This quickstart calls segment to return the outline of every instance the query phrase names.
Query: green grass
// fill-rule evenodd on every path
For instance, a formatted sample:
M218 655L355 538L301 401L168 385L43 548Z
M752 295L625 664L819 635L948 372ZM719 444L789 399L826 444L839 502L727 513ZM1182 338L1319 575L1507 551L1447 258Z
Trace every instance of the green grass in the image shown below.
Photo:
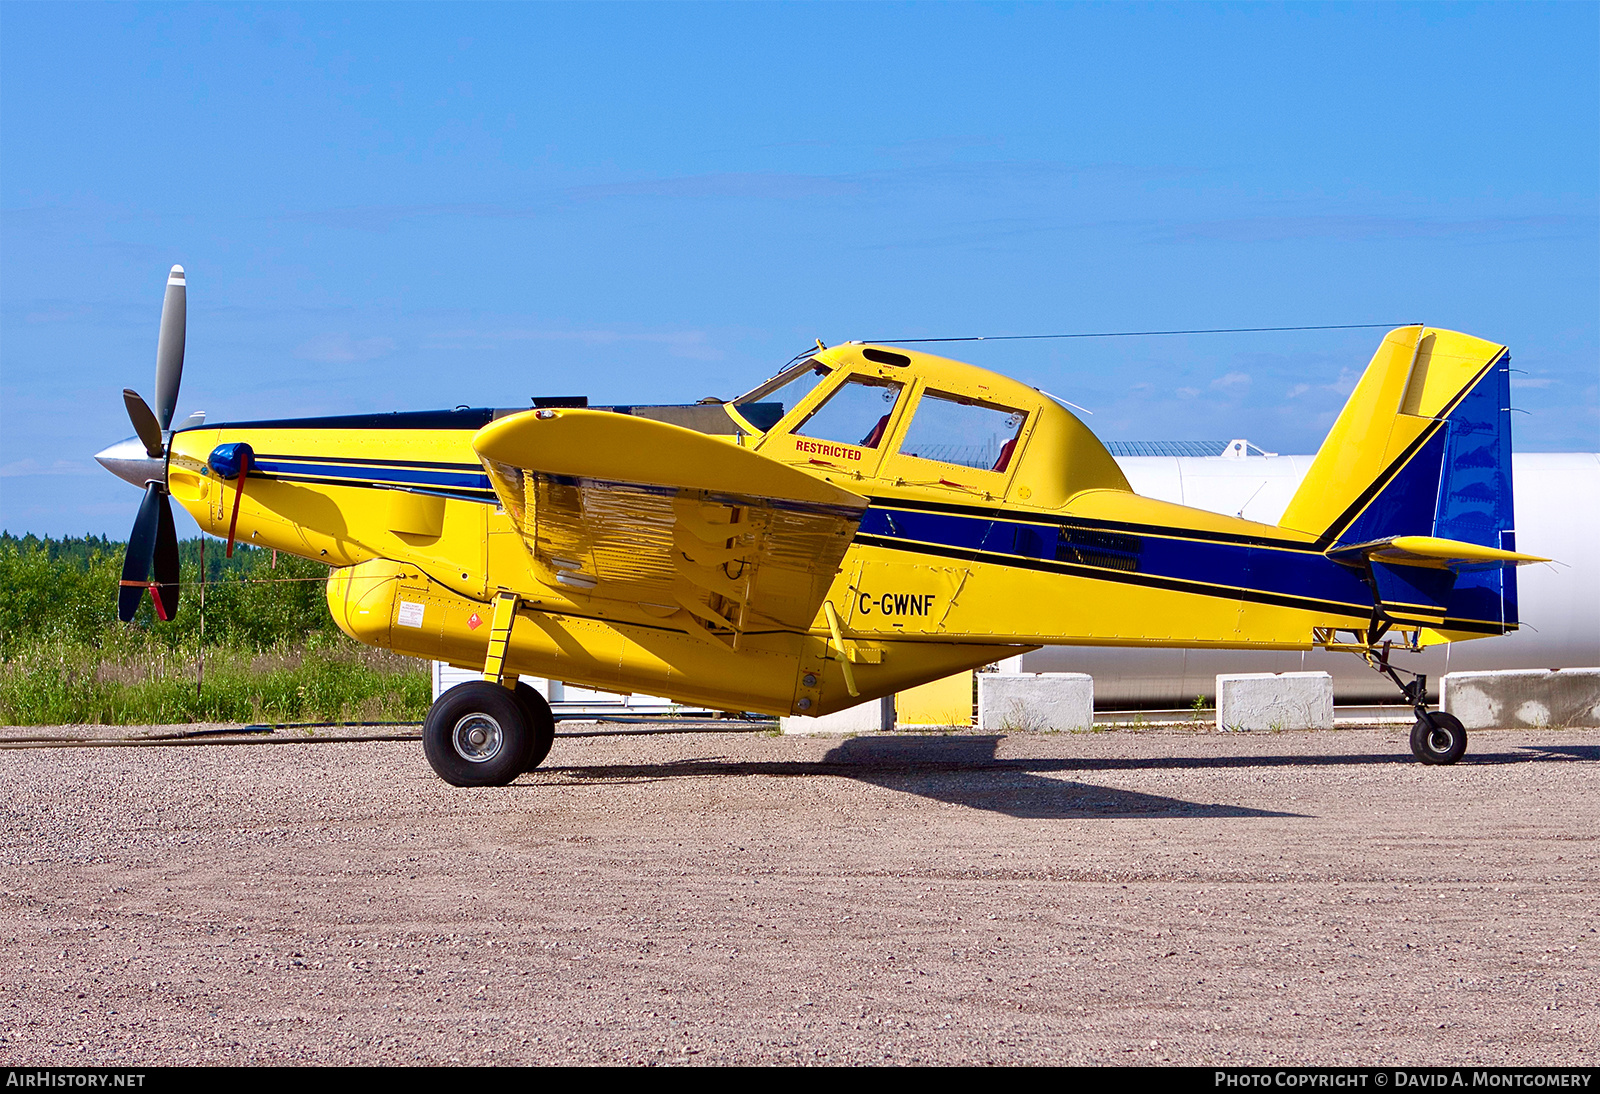
M197 721L248 722L420 720L429 705L431 690L426 663L358 645L336 629L323 598L327 566L242 545L229 560L216 540L207 543L204 619L204 673L200 688L200 540L180 544L182 595L176 620L155 623L147 597L131 625L114 618L124 545L98 538L53 540L0 534L0 724L165 724Z
M421 720L431 700L431 682L424 662L362 646L342 636L257 650L230 644L206 648L203 681L194 651L179 651L135 632L96 647L42 640L0 661L0 725L83 724L165 724L195 722L396 721Z

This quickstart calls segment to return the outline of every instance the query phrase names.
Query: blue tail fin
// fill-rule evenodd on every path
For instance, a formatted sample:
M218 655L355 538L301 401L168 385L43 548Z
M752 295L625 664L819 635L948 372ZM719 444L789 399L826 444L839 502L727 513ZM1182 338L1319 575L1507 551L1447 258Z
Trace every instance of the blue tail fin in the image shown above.
M1329 530L1334 541L1329 551L1342 553L1401 536L1424 536L1515 552L1510 414L1509 354L1502 351L1434 415L1428 425ZM1379 601L1421 607L1440 630L1494 634L1515 629L1518 623L1515 566L1499 562L1452 564L1447 568L1422 569L1414 565L1396 565L1373 559L1371 571Z

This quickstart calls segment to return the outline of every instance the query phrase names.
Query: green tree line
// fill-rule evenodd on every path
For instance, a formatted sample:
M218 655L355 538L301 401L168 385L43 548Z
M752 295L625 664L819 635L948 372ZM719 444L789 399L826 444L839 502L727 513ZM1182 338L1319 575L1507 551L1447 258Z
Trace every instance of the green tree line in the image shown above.
M116 609L125 544L99 537L54 539L0 534L0 725L418 720L432 700L424 663L360 645L338 631L324 600L327 565L240 544L230 560L218 540L205 541L203 583L200 538L180 542L180 604L172 622L156 621L148 594L131 624L119 623Z
M116 610L125 544L99 537L53 539L0 533L0 656L8 656L42 638L97 647L105 640L108 627L117 626ZM339 634L324 600L327 565L246 545L237 545L232 558L226 558L224 544L212 539L204 545L203 619L206 645L231 645L259 649ZM131 626L170 647L192 649L199 645L202 615L201 538L179 543L181 591L177 616L167 624L156 621L150 598L146 594Z

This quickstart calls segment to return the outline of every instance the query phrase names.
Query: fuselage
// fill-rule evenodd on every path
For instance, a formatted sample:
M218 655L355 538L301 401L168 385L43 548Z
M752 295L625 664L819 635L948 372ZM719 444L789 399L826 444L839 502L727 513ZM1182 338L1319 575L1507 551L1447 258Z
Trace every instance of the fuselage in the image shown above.
M520 603L506 666L518 673L618 691L641 691L723 708L819 714L1046 644L1308 649L1323 634L1366 627L1373 617L1374 593L1362 569L1331 557L1329 537L1136 496L1104 447L1068 409L1038 390L979 368L935 357L851 345L819 352L798 376L814 385L794 398L770 384L731 404L609 409L681 425L786 464L866 498L869 504L811 625L753 629L731 644L712 640L681 613L550 580L502 504L472 440L488 423L523 410L467 410L208 425L173 435L167 488L207 532L270 547L333 566L328 598L341 627L363 642L470 667L483 665L490 603L498 591L512 590ZM1505 631L1507 621L1486 596L1453 600L1449 617L1422 609L1391 620L1436 640ZM207 463L217 447L242 441L254 450L242 490Z

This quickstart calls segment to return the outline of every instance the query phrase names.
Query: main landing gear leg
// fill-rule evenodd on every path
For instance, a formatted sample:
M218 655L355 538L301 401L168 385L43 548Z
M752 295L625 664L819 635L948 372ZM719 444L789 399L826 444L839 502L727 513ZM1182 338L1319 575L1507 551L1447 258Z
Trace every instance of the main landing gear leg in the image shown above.
M1411 748L1417 759L1426 764L1435 765L1455 764L1467 748L1467 734L1460 720L1445 711L1429 711L1426 704L1426 675L1413 673L1392 666L1388 660L1389 648L1386 643L1382 648L1370 650L1364 655L1371 666L1391 679L1414 709L1417 718L1410 735ZM1401 680L1400 672L1412 676L1410 683Z
M424 753L435 773L454 786L503 786L544 760L553 742L554 722L549 706L534 688L502 673L517 604L515 594L501 593L495 600L483 678L451 687L432 704L423 728Z

